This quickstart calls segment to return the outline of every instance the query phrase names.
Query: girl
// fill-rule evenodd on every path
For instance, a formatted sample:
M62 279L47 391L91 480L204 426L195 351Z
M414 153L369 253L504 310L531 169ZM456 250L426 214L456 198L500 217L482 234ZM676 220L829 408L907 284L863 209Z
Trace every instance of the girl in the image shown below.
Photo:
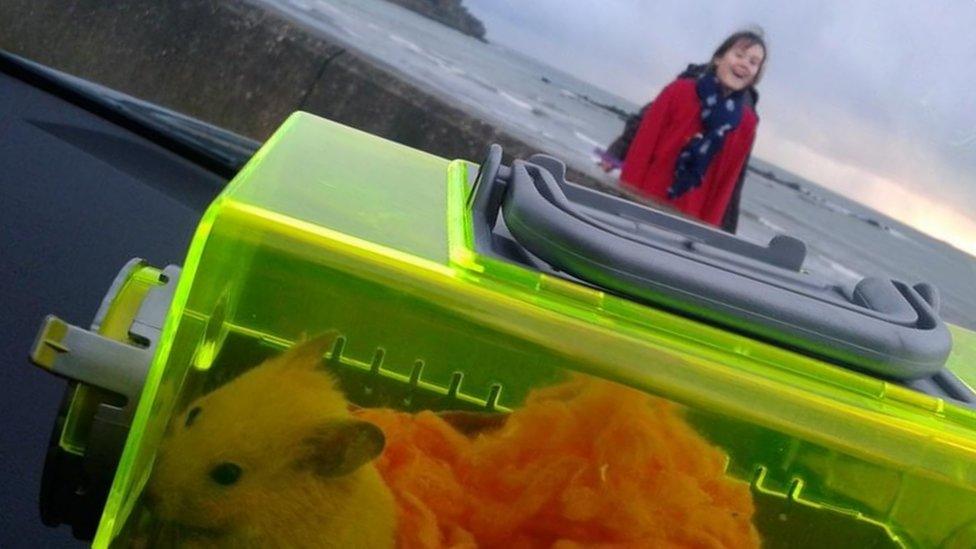
M689 70L665 88L647 110L624 162L621 179L641 193L663 201L681 211L734 233L738 215L738 196L745 167L755 136L758 120L754 107L758 96L754 87L760 78L766 58L766 44L757 32L743 31L729 36L716 50L707 68L697 74Z

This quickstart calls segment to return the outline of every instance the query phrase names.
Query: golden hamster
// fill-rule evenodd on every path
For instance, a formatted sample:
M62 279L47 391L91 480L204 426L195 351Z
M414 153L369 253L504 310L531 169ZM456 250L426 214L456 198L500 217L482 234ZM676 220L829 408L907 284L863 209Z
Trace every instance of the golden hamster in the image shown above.
M320 367L323 354L330 348L338 334L331 332L296 345L194 402L173 422L159 449L145 497L151 512L181 545L233 547L259 547L388 548L394 546L396 515L393 497L372 463L385 447L383 431L371 423L353 418L334 378Z

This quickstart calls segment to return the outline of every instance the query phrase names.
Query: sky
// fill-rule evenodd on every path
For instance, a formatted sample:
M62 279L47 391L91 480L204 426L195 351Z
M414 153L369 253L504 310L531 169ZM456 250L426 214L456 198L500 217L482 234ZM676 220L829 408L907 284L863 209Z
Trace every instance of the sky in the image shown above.
M783 2L779 0L688 0L661 2L646 0L532 0L464 0L470 11L486 24L490 41L504 44L641 105L650 100L689 62L705 62L728 33L759 24L770 47L766 74L759 85L761 121L754 154L976 255L976 31L976 0L823 0L815 2Z

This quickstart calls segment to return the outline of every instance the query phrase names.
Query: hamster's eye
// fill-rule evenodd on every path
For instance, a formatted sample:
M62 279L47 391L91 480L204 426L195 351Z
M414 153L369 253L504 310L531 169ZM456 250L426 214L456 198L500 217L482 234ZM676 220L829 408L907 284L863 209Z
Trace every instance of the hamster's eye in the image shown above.
M230 486L236 483L242 475L242 468L237 464L229 462L224 462L217 465L210 470L209 475L213 481L222 486Z
M190 409L187 413L185 421L185 427L190 427L194 422L199 414L203 410L198 406Z

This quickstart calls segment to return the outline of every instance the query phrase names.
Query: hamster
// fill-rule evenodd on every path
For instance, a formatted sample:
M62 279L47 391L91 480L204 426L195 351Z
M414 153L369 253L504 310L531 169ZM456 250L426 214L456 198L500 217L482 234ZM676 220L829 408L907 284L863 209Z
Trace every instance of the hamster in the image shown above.
M384 450L384 433L374 424L354 418L332 375L320 368L323 354L332 346L337 334L330 332L297 345L194 401L171 425L160 446L144 498L153 516L168 528L178 544L206 547L255 547L392 548L395 543L396 514L393 496L372 462Z

